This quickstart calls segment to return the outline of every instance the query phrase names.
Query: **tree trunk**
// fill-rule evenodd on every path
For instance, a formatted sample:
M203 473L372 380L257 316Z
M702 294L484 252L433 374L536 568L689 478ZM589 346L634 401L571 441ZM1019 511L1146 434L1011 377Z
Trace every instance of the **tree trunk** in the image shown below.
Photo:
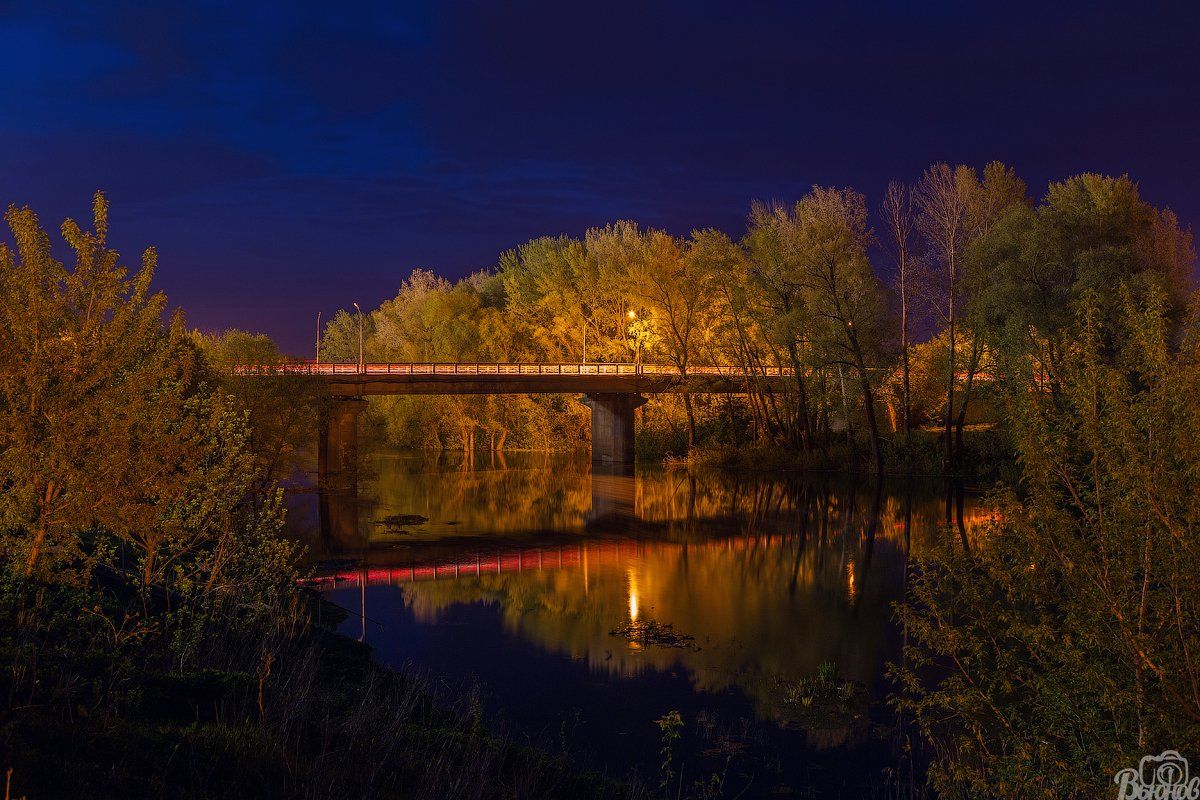
M944 456L945 473L950 473L954 466L954 459L952 429L955 386L955 350L956 340L953 292L951 287L948 333L948 344L949 348L948 363L947 401L944 423L945 423L944 440L945 451ZM951 273L951 286L953 287L953 267Z
M802 449L807 453L811 452L811 428L806 387L803 372L795 342L789 342L788 349L795 376L798 395L798 408L800 416L800 428Z
M696 432L696 422L690 393L684 392L683 397L688 423L688 447L689 451L695 446Z
M955 456L956 462L961 462L964 448L963 438L968 404L972 393L974 378L978 370L980 360L982 356L982 347L976 338L973 342L970 362L968 366L966 383L955 424Z
M27 578L33 574L37 561L40 555L40 551L46 537L46 527L43 525L38 527L33 536L33 540L31 544L24 571L24 576Z
M824 459L828 463L829 456L830 430L829 413L828 390L825 372L822 368L819 372L819 379L820 403L818 424L820 437L820 445Z
M869 381L864 371L860 369L860 382L862 390L869 433L872 457L875 467L875 474L877 479L882 479L884 468L882 449L874 405L873 394Z
M148 545L143 568L143 591L148 590L152 582L153 571L155 559L155 550Z
M854 449L854 441L853 428L851 424L850 413L845 383L843 367L839 364L838 367L838 375L840 391L842 402L846 437L852 453Z
M911 432L912 428L911 415L910 364L909 343L907 325L907 315L906 302L902 302L902 359L901 363L902 369L902 420L906 450L911 449Z

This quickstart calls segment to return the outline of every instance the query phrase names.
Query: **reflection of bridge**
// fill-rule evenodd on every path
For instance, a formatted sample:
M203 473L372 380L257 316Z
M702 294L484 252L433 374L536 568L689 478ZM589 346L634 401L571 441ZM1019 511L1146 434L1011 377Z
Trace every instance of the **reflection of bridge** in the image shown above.
M317 584L365 581L369 584L393 585L406 582L418 582L520 572L532 570L588 568L593 562L597 565L622 564L624 560L641 554L644 545L636 541L589 541L576 544L523 548L486 554L477 553L470 557L432 563L424 563L401 567L364 567L354 570L337 571L314 578L311 583Z
M363 398L373 395L579 394L592 411L592 460L620 464L632 463L634 454L634 410L645 402L644 394L671 393L742 393L753 387L781 391L792 382L792 370L780 368L749 370L731 366L698 366L681 370L675 366L589 363L420 363L320 364L313 362L288 362L272 365L239 365L232 369L237 376L310 376L320 381L333 399L323 423L320 444L320 471L324 483L354 484L357 443L357 419Z
M306 582L311 585L324 586L348 583L356 585L392 585L550 570L583 570L585 579L590 568L624 566L630 559L645 558L647 543L639 540L614 538L612 539L583 541L573 544L522 547L485 553L477 552L464 557L441 560L424 560L405 566L362 566L321 571ZM759 533L752 536L730 536L686 545L670 542L654 542L651 547L684 548L730 551L760 550L796 538L781 534Z

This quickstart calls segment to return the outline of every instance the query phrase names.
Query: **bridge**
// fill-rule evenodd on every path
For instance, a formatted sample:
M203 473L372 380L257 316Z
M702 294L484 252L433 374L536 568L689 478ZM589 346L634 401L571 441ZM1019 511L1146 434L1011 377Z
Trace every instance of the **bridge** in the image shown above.
M666 393L745 393L752 387L782 391L793 382L794 371L776 367L750 371L734 366L695 366L684 371L672 365L611 363L327 363L299 361L265 365L251 364L233 366L232 373L244 377L307 376L320 381L333 402L328 403L322 423L319 445L319 471L324 485L355 484L357 451L357 420L367 396L390 395L577 394L592 411L592 457L595 462L630 465L634 457L634 411L647 401L644 395Z

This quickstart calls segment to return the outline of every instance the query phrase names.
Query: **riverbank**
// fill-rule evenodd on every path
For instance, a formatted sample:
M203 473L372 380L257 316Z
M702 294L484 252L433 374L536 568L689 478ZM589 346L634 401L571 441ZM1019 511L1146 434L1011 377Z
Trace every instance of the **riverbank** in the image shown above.
M873 474L869 448L861 442L851 446L843 439L807 453L767 443L755 443L740 445L700 444L679 455L652 440L638 450L639 463L662 463L670 468L714 468L758 472L800 472L842 475L862 475ZM1019 476L1019 466L1011 443L996 426L981 426L964 431L961 458L950 474L951 479L982 487L1001 482L1015 482ZM883 441L884 473L891 477L914 478L945 478L943 432L933 429L913 430L910 444L889 440Z
M93 797L251 798L255 797L506 798L580 797L601 800L642 797L639 788L577 769L566 755L520 744L489 729L476 696L434 687L420 677L387 669L373 662L368 648L328 628L346 613L306 592L304 598L326 625L302 624L293 630L242 630L206 645L206 658L188 663L170 663L171 640L180 635L165 614L135 648L126 642L105 652L95 645L82 651L55 643L80 643L68 629L71 598L50 587L38 587L43 625L35 636L18 625L6 628L0 648L6 662L23 668L5 671L2 687L10 698L2 724L6 765L11 766L11 797Z
M807 452L764 440L739 443L702 442L689 448L678 431L665 435L660 431L639 431L635 440L636 464L656 467L716 469L751 472L812 473L816 475L862 476L875 474L868 443L859 440L851 444L843 437ZM882 441L885 475L893 477L950 480L986 487L999 482L1013 484L1019 479L1020 469L1013 445L1007 434L996 424L968 426L963 433L959 460L947 476L943 431L931 427L914 430L908 443L893 437ZM400 451L463 459L466 463L506 468L509 460L539 456L547 459L589 454L585 443L551 449L507 448L503 450L412 447L390 441L381 429L373 425L360 445L365 456L360 465L360 479L377 478L372 459L376 454Z

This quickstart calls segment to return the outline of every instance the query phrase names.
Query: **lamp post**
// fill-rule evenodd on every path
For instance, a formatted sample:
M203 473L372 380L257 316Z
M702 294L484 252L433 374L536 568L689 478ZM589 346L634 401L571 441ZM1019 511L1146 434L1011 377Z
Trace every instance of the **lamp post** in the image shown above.
M320 324L321 318L321 311L318 311L316 319L315 353L315 365L318 372L320 365L320 348L321 328Z
M631 321L630 328L631 332L634 336L635 340L635 374L640 374L641 370L641 338L638 331L634 329L636 323L637 315L635 310L629 309L627 316Z
M358 370L361 374L364 370L363 343L364 333L364 323L362 311L358 303L354 301L353 305L357 312L359 321L359 342L358 365Z

